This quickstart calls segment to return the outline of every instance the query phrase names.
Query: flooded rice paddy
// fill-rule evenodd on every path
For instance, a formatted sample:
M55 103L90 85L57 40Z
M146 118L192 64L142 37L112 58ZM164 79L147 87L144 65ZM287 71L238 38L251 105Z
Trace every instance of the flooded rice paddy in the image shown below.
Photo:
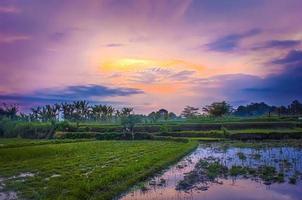
M133 200L146 199L150 200L157 199L167 200L178 199L200 199L211 200L230 199L234 200L239 199L258 200L262 199L271 200L298 200L302 198L302 149L300 145L295 145L287 144L282 146L279 141L277 146L271 145L242 145L240 146L232 144L227 145L220 143L206 144L202 144L192 153L184 158L175 165L171 167L162 174L154 177L147 182L135 188L121 198L124 200Z

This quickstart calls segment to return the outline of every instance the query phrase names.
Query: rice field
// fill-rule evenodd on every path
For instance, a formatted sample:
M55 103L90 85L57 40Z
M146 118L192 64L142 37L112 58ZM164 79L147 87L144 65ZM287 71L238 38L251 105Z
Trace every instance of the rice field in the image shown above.
M12 141L0 139L0 144L14 144L13 148L8 146L0 148L0 197L14 197L30 199L111 199L126 191L130 187L181 158L187 153L195 149L198 143L192 142L185 143L181 142L161 141L90 141L66 143L46 143L35 146L35 143L24 145L25 141Z

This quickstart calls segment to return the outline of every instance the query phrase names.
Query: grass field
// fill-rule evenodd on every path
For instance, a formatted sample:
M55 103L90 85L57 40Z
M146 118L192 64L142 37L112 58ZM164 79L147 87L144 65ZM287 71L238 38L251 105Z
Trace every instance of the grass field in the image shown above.
M30 139L12 138L0 138L0 149L3 148L10 148L28 146L41 145L50 144L67 143L80 142L91 141L87 139L77 139L79 140L73 139L55 140L43 139L39 140L35 139Z
M47 141L40 141L41 146L32 141L16 139L12 140L7 139L5 140L0 139L0 144L8 145L0 148L0 185L4 191L16 191L19 197L34 199L110 199L125 191L131 186L179 159L185 154L197 147L197 143L192 141L187 143L166 141L91 141L67 143L56 143L47 144ZM8 146L13 144L14 149Z

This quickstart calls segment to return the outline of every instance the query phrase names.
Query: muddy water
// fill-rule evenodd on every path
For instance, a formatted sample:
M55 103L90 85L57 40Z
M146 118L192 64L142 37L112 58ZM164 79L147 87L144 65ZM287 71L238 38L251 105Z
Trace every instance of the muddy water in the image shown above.
M235 200L239 199L258 200L262 199L271 200L302 200L302 183L301 179L302 165L302 149L289 146L283 147L263 147L259 149L251 148L241 148L233 147L223 148L219 143L209 145L200 145L195 152L187 156L178 163L170 168L161 175L154 177L142 186L135 188L120 199L125 200L154 199L158 200L187 199L193 200L197 199L214 200L230 199ZM180 187L180 182L187 179L185 178L193 172L198 171L197 167L200 160L209 160L209 158L216 161L228 169L230 169L234 166L246 167L256 169L266 166L274 169L276 175L282 173L284 177L282 181L267 180L263 180L263 174L250 174L231 176L229 172L210 180L205 180L202 175L200 179L193 176L194 181L186 188Z

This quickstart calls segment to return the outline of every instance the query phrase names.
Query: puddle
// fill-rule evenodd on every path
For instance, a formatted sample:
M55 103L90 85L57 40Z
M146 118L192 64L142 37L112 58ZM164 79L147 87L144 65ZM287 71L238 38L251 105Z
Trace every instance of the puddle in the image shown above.
M302 191L302 174L302 149L289 146L284 147L254 148L240 148L234 147L222 148L218 142L211 145L201 145L191 154L187 156L178 163L170 168L161 175L154 177L139 189L135 189L122 197L123 200L136 200L145 199L156 200L164 199L166 200L185 199L198 200L196 199L215 200L230 199L234 200L238 199L261 200L259 199L278 200L296 200L301 199Z
M24 182L26 178L35 176L35 174L30 172L24 172L26 173L21 173L18 175L17 175L10 177L5 178L1 177L0 178L0 200L14 200L18 199L17 194L15 191L6 191L5 189L5 185L6 187L5 181L10 180L12 180Z
M0 200L16 200L17 198L17 193L16 192L12 192L8 191L9 192L0 192Z

